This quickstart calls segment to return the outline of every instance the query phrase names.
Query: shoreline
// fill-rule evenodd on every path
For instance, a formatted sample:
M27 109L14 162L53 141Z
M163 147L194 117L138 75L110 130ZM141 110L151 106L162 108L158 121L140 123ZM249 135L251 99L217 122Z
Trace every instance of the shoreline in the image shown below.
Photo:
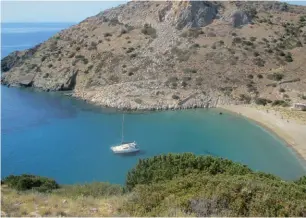
M164 104L162 106L150 105L133 108L130 104L126 104L122 107L116 104L117 102L113 105L104 105L99 102L94 102L87 98L83 98L75 93L76 92L55 92L65 96L86 102L88 104L101 108L117 111L125 111L130 113L137 112L144 113L142 112L164 111L171 110L202 109L218 108L231 112L249 119L255 122L276 135L284 141L302 163L306 170L306 113L302 111L303 119L299 120L300 119L295 120L290 117L283 120L283 115L279 112L279 108L266 106L242 105L232 104L228 101L218 104L218 100L205 102L193 101L192 104L179 105L175 104L170 105ZM290 113L298 113L295 111L291 111L287 108L281 109ZM35 87L33 90L38 91ZM38 89L40 91L44 91L39 89Z
M274 108L270 107L258 107L250 105L218 105L217 108L223 109L227 111L244 117L253 121L276 135L285 142L285 143L293 152L297 157L306 170L306 123L299 123L293 119L282 119L283 115Z

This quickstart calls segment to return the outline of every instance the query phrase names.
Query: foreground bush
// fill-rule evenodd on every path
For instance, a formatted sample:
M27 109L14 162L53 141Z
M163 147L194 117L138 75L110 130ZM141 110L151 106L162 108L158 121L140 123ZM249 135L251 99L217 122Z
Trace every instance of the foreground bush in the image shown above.
M172 211L178 210L190 215L197 216L279 216L306 216L306 198L305 187L300 186L293 183L272 179L265 177L262 178L255 174L239 175L227 175L221 174L212 176L203 174L192 173L186 176L182 176L171 180L158 182L147 185L137 185L133 192L134 193L125 204L124 209L132 216L158 216L162 214L168 214Z
M244 165L236 163L232 161L225 159L208 156L197 156L191 153L175 154L171 154L165 155L154 156L153 158L145 159L144 160L140 159L138 163L132 170L128 172L126 182L126 186L129 191L138 184L147 184L151 183L165 180L169 180L175 177L182 176L192 173L204 173L212 175L220 174L237 175L242 175L249 174L253 173L251 169Z
M175 154L161 155L142 160L128 173L126 183L128 192L123 192L123 186L99 182L81 185L65 185L57 189L53 189L58 186L54 180L32 175L10 176L1 181L9 186L18 190L25 190L46 187L53 192L43 195L30 192L18 192L10 190L5 190L4 211L10 214L30 215L33 210L31 206L27 207L28 213L24 213L24 208L11 207L18 202L23 202L31 196L30 205L34 204L32 198L36 198L36 203L41 204L42 215L72 215L95 216L99 215L132 216L179 216L183 217L190 216L302 216L306 216L306 176L292 182L282 180L270 174L253 171L246 166L225 159L208 156L196 156L190 152L181 154ZM45 202L47 197L49 206L56 198L56 206L46 208ZM10 197L9 191L16 196ZM18 201L11 201L18 197Z
M44 177L32 175L24 174L17 176L11 175L7 177L3 180L3 183L14 189L21 191L34 189L40 192L50 192L54 189L60 188L59 187L59 186L55 180Z

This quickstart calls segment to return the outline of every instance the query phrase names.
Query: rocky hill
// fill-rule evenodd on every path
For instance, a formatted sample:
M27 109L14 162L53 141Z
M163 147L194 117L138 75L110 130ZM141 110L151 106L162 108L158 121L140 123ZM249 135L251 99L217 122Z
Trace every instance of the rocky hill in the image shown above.
M4 58L1 64L2 84L23 86L39 88L48 91L72 91L72 95L103 106L134 109L159 109L201 107L212 107L217 104L238 103L249 103L283 105L306 101L306 7L289 5L278 2L202 2L187 1L175 2L142 2L133 1L90 17L78 24L60 32L45 42L28 50L15 52Z

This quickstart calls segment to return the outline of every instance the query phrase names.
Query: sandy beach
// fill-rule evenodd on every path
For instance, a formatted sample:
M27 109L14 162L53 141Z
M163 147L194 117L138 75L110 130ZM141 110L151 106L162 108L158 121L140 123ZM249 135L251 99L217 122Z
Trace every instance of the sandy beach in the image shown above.
M257 122L263 126L277 134L281 138L287 142L288 146L292 147L296 152L299 157L306 161L306 112L298 111L293 111L288 108L276 108L259 106L241 105L222 105L217 107L233 112L234 112L253 120Z

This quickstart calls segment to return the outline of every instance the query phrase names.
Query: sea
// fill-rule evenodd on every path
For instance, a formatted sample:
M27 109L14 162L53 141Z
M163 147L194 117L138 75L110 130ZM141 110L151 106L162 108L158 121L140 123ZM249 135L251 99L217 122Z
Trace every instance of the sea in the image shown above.
M61 184L72 184L99 181L124 184L127 172L141 159L161 154L189 152L199 155L210 155L229 159L247 165L254 170L272 173L286 180L294 180L306 174L305 166L290 148L278 137L254 122L238 115L218 109L195 109L176 111L125 113L124 136L124 141L136 141L141 148L141 152L129 156L116 155L111 152L110 147L121 143L122 119L122 112L111 109L100 108L58 93L49 92L49 93L28 89L1 86L1 178L14 174L34 174L53 178ZM57 32L75 24L67 23L10 23L1 25L1 54L2 58L14 51L26 49L46 40Z

